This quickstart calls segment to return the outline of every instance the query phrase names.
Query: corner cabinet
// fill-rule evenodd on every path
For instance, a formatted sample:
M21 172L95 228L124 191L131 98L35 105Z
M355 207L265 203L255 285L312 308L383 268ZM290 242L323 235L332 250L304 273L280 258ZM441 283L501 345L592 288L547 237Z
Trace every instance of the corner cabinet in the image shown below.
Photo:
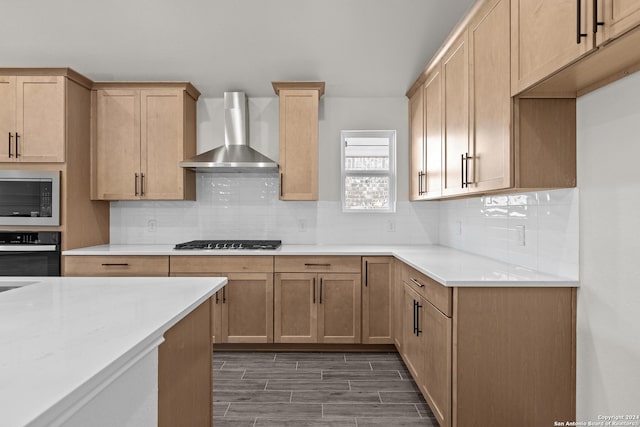
M92 198L99 200L195 200L195 172L180 167L177 163L196 154L196 102L200 94L190 83L95 83L92 98Z
M66 77L58 75L0 75L0 138L4 138L0 144L0 162L20 162L61 163L65 161L66 123Z
M292 201L311 201L318 200L318 122L319 98L323 95L325 86L324 82L272 82L273 88L280 99L279 104L279 126L280 142L279 148L280 186L280 199Z
M363 270L362 277L362 344L393 344L393 286L395 277L394 270L394 257L362 257Z

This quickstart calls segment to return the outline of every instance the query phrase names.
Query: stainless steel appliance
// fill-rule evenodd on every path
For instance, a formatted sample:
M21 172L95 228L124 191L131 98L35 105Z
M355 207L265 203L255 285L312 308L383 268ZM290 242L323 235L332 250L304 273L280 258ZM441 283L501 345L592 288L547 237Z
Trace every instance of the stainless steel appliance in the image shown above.
M281 246L281 240L195 240L188 242L177 244L174 249L179 250L251 250L257 250L261 249L274 250Z
M14 231L10 232L0 232L0 276L60 276L61 249L60 244L60 232L31 232Z
M0 170L0 226L60 226L60 171L1 170Z
M181 167L193 169L197 172L214 173L224 172L267 173L273 173L278 171L278 164L249 146L249 129L247 117L247 100L244 92L224 92L224 145L215 148L179 163Z

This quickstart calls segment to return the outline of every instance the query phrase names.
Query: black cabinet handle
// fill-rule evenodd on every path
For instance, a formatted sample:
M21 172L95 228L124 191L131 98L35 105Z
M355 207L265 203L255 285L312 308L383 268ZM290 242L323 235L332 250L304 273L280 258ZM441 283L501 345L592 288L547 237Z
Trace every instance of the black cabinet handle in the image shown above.
M16 131L15 140L15 149L16 147L15 153L15 157L18 158L19 156L19 135Z
M463 154L461 154L461 188L465 188L464 170L465 168L465 155Z
M284 196L283 195L283 174L281 171L280 176L280 197Z
M323 296L323 278L320 278L320 282L319 297L319 303L322 304Z
M313 281L313 292L312 299L314 305L316 302L316 279L314 276Z
M365 287L368 287L368 261L365 260Z
M127 263L102 263L101 265L106 267L113 266L129 266L129 264Z
M467 187L468 188L470 183L469 180L469 166L468 162L470 158L471 157L467 154L469 153L465 153L465 177L464 179L465 183L465 187Z
M219 302L219 296L217 291L215 294L215 304L218 304Z
M587 37L587 33L582 33L581 28L581 4L582 0L576 0L577 2L577 44L581 44L581 38L583 37Z
M419 311L423 306L424 305L420 305L419 302L416 302L416 336L421 336L419 335L423 332L420 328L420 324Z
M418 312L416 309L416 305L419 303L415 300L413 300L413 334L415 335L418 328L417 323L418 325L417 318Z
M141 173L141 196L144 196L145 192L144 186L145 178L145 174L143 173Z
M418 195L420 196L424 194L423 187L423 178L425 174L421 171L419 171L418 174Z
M11 132L9 132L8 141L8 157L10 158L12 157L11 144L13 136L12 136Z
M222 292L223 294L222 301L224 305L226 302L226 286L222 288Z
M593 34L597 33L598 29L598 26L604 26L605 23L601 21L598 21L598 0L593 0Z
M312 266L321 267L329 267L332 265L329 263L304 263L305 267L314 267Z
M139 179L138 173L135 173L134 176L135 176L134 181L134 195L137 196L138 196L138 177Z

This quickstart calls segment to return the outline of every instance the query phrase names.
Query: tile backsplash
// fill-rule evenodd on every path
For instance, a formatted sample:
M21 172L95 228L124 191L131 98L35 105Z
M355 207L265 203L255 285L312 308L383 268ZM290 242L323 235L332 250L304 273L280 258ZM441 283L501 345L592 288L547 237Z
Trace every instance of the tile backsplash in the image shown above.
M197 202L111 202L111 244L173 244L195 239L279 239L288 244L440 244L550 273L573 278L578 278L578 190L569 189L473 198L441 202L398 202L396 212L392 214L343 213L340 201L283 202L278 199L278 176L265 174L198 174L197 179Z
M441 202L440 210L439 244L478 254L549 273L572 278L578 278L579 229L578 204L578 189L561 189L557 190L505 195L489 196Z
M171 244L196 239L279 239L288 244L438 244L439 212L438 203L398 203L396 213L390 214L342 213L341 201L294 202L279 201L279 180L277 175L239 174L198 174L197 179L197 202L111 202L111 244Z

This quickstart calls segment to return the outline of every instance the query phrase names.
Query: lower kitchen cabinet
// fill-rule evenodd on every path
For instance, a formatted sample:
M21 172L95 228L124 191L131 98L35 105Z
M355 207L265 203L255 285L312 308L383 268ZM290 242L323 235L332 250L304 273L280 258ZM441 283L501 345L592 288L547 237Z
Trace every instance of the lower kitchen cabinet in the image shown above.
M424 356L423 360L424 365L422 382L419 386L424 395L441 427L451 426L451 386L452 319L446 316L428 301L424 301L420 318L424 343Z
M424 383L424 368L425 360L424 353L425 343L423 327L424 306L426 301L409 285L404 284L403 313L403 326L404 324L402 355L406 365L419 388Z
M211 307L212 343L273 343L273 309L274 286L273 275L273 257L267 256L170 256L171 276L204 277L227 277L228 283L211 298L212 302Z
M274 324L274 341L278 343L308 343L347 344L360 343L361 323L361 291L359 274L322 273L275 273Z
M169 275L169 257L165 256L63 256L63 276L142 276L146 277L155 276L161 276L165 277Z
M394 257L362 257L362 264L363 273L362 278L362 344L393 344L392 321L392 298L394 274Z
M228 283L224 288L221 310L221 338L223 343L273 343L273 274L257 273L227 273Z

